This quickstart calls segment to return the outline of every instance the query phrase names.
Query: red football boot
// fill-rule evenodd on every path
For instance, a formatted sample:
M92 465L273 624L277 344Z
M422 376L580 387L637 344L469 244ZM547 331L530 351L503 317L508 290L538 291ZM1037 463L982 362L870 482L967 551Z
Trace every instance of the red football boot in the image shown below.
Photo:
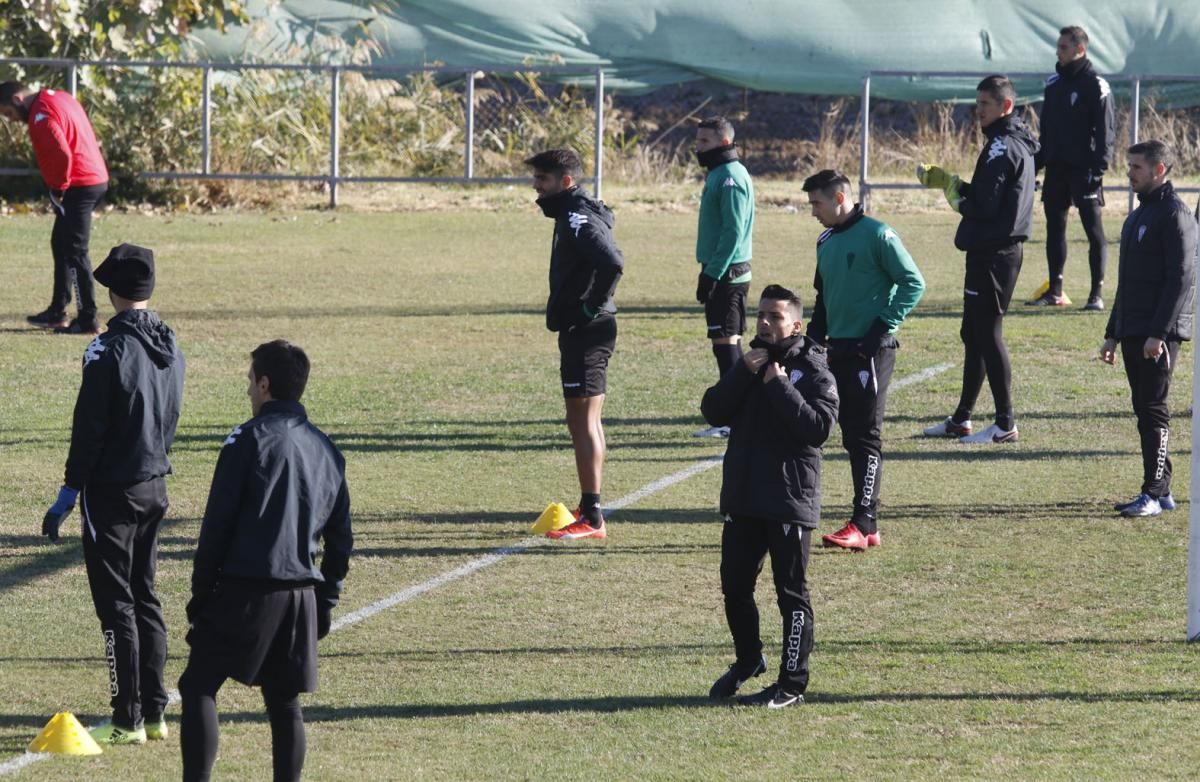
M865 551L869 545L867 537L863 535L853 522L848 522L843 528L836 532L822 537L822 546L828 548L837 547L860 551Z

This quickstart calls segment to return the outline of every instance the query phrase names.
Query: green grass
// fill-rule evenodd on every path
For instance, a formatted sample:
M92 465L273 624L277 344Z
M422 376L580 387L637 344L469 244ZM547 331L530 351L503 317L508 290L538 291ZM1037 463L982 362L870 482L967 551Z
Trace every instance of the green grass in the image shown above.
M890 216L930 283L925 299L902 331L897 379L950 360L956 368L892 393L885 431L884 547L861 556L814 550L811 567L817 638L808 704L773 714L709 705L706 689L732 658L717 578L719 469L703 472L613 514L607 542L540 545L333 634L322 645L321 690L304 698L310 735L306 779L962 779L1195 778L1200 663L1184 639L1187 508L1146 522L1117 519L1108 505L1137 491L1140 464L1124 375L1096 361L1105 317L1073 310L1047 313L1017 306L1007 322L1021 443L982 450L916 437L921 427L948 414L957 401L962 255L952 247L953 215L941 211ZM249 350L267 338L288 337L308 349L315 367L305 403L347 454L358 544L342 605L357 609L519 540L548 501L575 503L577 488L562 412L554 338L541 325L551 224L517 193L517 207L382 214L310 212L161 217L111 214L95 224L94 257L122 240L153 247L160 263L156 305L179 336L190 363L158 578L171 633L167 680L173 687L186 659L184 612L193 548L220 440L250 413L244 382ZM6 284L0 291L0 558L0 764L18 755L54 712L67 708L92 723L108 716L102 647L76 539L53 546L37 535L39 521L59 486L84 341L26 330L22 317L43 307L49 287L48 217L29 215L3 220ZM721 452L720 444L694 439L700 395L716 373L692 293L694 212L625 208L617 197L617 235L628 262L619 291L620 333L605 416L610 448L604 497L610 501ZM178 708L167 743L36 763L10 778L163 780L179 777ZM755 288L778 281L811 293L816 222L764 204L756 231ZM230 683L221 693L222 739L218 779L269 778L269 732L257 692ZM824 531L843 523L851 494L848 465L836 434L826 452ZM1187 496L1191 348L1186 347L1175 383L1177 498ZM1081 304L1086 294L1086 249L1074 220L1066 291ZM1024 298L1045 276L1040 226L1017 291ZM769 650L780 642L772 590L766 577L759 594ZM991 418L986 387L975 419Z

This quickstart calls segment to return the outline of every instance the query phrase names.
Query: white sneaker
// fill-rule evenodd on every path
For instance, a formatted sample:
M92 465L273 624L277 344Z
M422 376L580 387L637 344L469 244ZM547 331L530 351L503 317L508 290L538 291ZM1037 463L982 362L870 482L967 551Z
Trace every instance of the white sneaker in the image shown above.
M965 444L1001 444L1018 442L1018 431L1016 427L1010 430L1004 430L993 424L987 428L972 435L961 437L959 441Z
M730 430L728 426L715 426L695 432L693 436L697 437L716 438L728 438Z
M923 435L931 437L952 437L961 438L971 434L973 430L971 421L968 419L960 424L953 421L952 417L949 417L935 425L923 429Z

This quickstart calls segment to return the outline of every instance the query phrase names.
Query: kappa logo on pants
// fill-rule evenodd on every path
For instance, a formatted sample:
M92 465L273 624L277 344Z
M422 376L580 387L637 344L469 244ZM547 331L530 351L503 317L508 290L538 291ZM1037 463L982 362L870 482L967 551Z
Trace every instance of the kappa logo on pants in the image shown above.
M115 652L115 635L113 631L104 629L103 634L105 642L105 655L109 666L110 676L110 695L115 698L119 693L119 689L117 673L117 664Z
M792 612L790 631L788 636L787 661L786 668L790 673L798 670L801 642L805 625L805 617L803 611L798 610Z

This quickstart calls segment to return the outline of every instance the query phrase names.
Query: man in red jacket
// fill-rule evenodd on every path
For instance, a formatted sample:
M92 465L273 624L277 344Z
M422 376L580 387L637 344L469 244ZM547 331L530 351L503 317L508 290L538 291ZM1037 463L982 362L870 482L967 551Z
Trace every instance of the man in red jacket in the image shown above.
M48 89L35 91L17 81L0 83L0 115L9 121L26 122L41 174L49 190L49 197L56 213L51 239L54 273L52 301L44 311L26 318L30 324L62 333L99 334L91 264L88 253L92 213L108 188L108 172L92 127L82 107L70 93ZM78 312L76 318L68 321L66 311L73 287L76 291Z

